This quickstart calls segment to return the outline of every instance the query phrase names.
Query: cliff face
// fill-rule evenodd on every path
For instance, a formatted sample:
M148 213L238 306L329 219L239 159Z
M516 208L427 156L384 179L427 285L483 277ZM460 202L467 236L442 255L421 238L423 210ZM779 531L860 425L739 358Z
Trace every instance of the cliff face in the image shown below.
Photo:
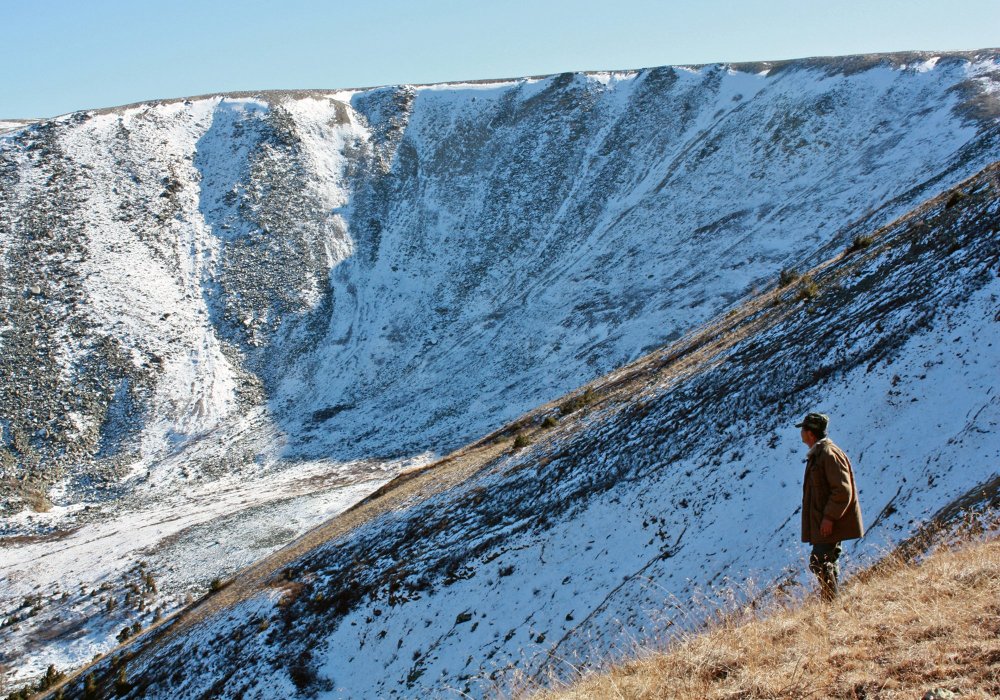
M105 618L75 587L110 582L139 559L157 570L166 607L178 605L184 592L256 560L378 487L405 465L425 463L680 336L769 286L782 269L811 267L998 159L1000 61L995 51L971 55L896 55L739 66L666 67L626 73L578 74L490 83L207 97L80 113L0 134L0 476L8 540L3 602L9 614L29 592L74 590L60 615L91 620L85 645L32 650L32 669L54 657L75 662L109 647L122 613ZM782 363L765 380L751 373L741 379L763 389L802 368ZM807 407L790 399L781 405L782 420ZM692 460L687 442L671 458ZM134 541L115 539L137 522ZM753 409L779 416L764 399ZM767 346L780 357L785 340Z

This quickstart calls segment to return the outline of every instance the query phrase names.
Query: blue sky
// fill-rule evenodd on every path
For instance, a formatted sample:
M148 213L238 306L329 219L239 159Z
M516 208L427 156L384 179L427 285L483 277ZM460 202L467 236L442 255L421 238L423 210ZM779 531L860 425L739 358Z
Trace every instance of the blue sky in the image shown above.
M332 88L522 76L581 70L636 68L656 65L746 61L906 50L964 50L1000 46L1000 0L967 0L954 4L936 0L879 0L824 2L813 0L701 0L681 2L670 0L327 0L0 0L0 118L43 117L79 110L147 100L227 91L288 88Z

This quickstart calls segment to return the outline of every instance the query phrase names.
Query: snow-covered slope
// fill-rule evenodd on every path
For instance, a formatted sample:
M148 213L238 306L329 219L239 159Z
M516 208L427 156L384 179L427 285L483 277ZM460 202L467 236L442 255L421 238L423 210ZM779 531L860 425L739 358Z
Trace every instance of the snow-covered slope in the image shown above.
M1000 157L997 51L974 54L878 56L735 66L671 67L612 74L576 74L490 83L206 97L75 114L0 134L0 479L4 557L0 599L12 649L31 648L0 660L33 671L79 661L109 647L126 614L101 612L126 572L143 560L161 581L159 604L167 606L289 541L410 465L424 464L692 329L772 280L780 269L822 260L860 233L894 218ZM64 600L54 612L77 645L68 651L37 633L51 618L27 615L24 599L37 593ZM303 515L287 522L279 514L301 507Z
M10 131L21 129L33 123L38 120L20 120L0 119L0 134Z
M569 675L641 642L663 639L698 622L697 598L753 578L766 596L807 578L797 510L804 450L793 422L810 408L830 412L834 439L853 457L869 534L847 547L848 568L880 556L946 505L991 483L996 503L1000 458L1000 234L1000 166L993 167L811 272L807 278L756 297L694 335L595 383L575 412L551 404L471 449L480 454L445 462L396 483L374 498L290 548L251 569L190 613L151 633L90 671L107 688L122 667L134 689L124 697L169 698L187 697L254 698L292 697L355 698L481 696L521 678ZM532 437L527 447L510 442L514 430ZM74 698L83 685L79 678L66 688Z

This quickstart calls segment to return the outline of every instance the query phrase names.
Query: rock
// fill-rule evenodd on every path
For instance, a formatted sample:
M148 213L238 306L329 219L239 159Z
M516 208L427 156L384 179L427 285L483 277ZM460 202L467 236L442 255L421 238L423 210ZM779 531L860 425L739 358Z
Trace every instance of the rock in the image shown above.
M42 291L42 290L39 284L34 284L29 290L32 295L41 295Z
M954 700L959 697L957 693L946 689L938 688L939 689L928 690L923 696L922 700Z

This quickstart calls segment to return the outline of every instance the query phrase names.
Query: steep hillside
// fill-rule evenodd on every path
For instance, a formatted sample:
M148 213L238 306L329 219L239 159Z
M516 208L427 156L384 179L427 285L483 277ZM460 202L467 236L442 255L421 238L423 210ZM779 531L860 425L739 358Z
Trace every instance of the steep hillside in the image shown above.
M768 287L783 268L812 266L1000 158L1000 53L908 54L724 66L675 67L453 85L211 96L83 112L6 131L0 137L0 542L0 664L13 668L15 680L84 661L112 648L123 626L141 616L143 626L344 510L406 469L420 467L687 333ZM697 464L706 433L696 431L669 452ZM585 468L598 483L616 478L597 461ZM883 320L904 337L910 326Z
M107 689L122 672L132 687L124 697L351 697L482 696L517 679L573 676L592 658L607 660L643 641L670 637L672 627L691 624L693 599L709 588L752 578L768 593L808 580L798 539L802 447L792 423L809 408L832 414L834 438L853 456L869 534L847 547L848 569L878 557L952 501L956 512L1000 478L1000 402L995 389L1000 350L1000 166L995 165L890 225L854 241L850 248L792 282L757 295L701 330L599 381L563 402L546 406L438 464L400 478L356 507L247 571L190 611L137 639L90 670L92 682ZM79 677L64 688L67 697L77 697L84 686Z
M655 700L672 697L696 697L708 700L738 697L789 700L805 697L907 699L934 697L991 700L1000 696L1000 611L995 594L1000 584L1000 543L994 536L985 542L977 538L934 551L926 560L879 566L847 585L840 604L829 606L815 599L802 606L768 611L741 610L701 634L692 635L664 653L647 651L645 657L584 679L565 688L531 695L534 700L604 700L612 697L627 700Z

